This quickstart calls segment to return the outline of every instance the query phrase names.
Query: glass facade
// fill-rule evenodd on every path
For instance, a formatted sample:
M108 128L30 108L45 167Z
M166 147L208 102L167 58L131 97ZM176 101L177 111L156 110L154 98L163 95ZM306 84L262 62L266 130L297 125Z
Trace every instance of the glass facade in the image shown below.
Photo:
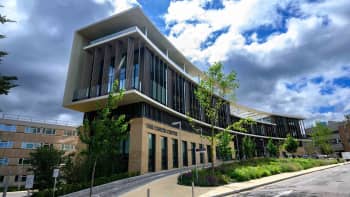
M167 138L165 137L161 137L161 162L162 170L164 170L168 169L168 157Z
M139 78L139 51L136 51L134 55L134 64L132 78L132 88L140 90L138 89L140 89Z
M155 170L155 145L156 147L155 140L155 135L150 133L148 135L148 171L150 172L154 172Z
M0 141L0 148L13 148L13 142L11 141Z
M0 124L0 131L15 132L16 132L16 125L4 124Z
M178 168L179 164L178 166L178 141L177 139L173 139L172 142L173 158L173 168Z
M150 63L151 67L150 71L151 79L151 97L159 102L163 104L166 104L166 90L167 82L166 78L167 74L167 64L166 64L157 56L152 54Z
M183 166L188 166L188 156L187 143L186 141L182 141L182 152Z
M122 61L121 59L121 64L122 64L120 68L119 79L119 89L126 89L126 56L123 56Z

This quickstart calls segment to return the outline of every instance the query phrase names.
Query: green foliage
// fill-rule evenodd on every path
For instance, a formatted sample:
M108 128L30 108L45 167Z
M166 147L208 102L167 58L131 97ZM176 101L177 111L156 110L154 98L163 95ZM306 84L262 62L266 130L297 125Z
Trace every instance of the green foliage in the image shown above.
M226 160L231 160L232 158L233 150L230 144L233 140L233 136L230 134L228 130L224 130L223 132L219 132L216 136L217 141L217 153L219 157L220 158L225 161Z
M248 126L256 124L256 123L253 119L249 118L243 118L238 121L233 123L230 127L231 130L231 128L234 129L235 131L246 132L247 132L247 128Z
M312 140L315 146L320 148L322 154L329 154L333 153L333 150L329 142L332 132L328 127L323 124L318 122L315 127L312 128L312 132L311 134Z
M250 137L246 136L243 139L242 144L243 152L245 156L246 159L249 159L255 156L256 143L255 145L255 143Z
M178 184L183 185L192 185L192 181L193 181L195 186L217 186L225 184L227 184L230 182L230 178L226 175L221 173L220 171L215 171L214 175L208 170L206 169L202 169L204 170L198 170L198 182L197 182L195 169L190 172L185 173L178 176Z
M215 172L215 177L211 176L208 169L204 169L199 171L198 176L198 184L196 181L195 172L186 173L178 177L178 184L187 185L191 185L192 181L194 181L195 185L202 186L214 186L226 184L230 182L235 182L246 181L259 178L277 174L285 172L293 172L314 167L326 165L335 164L340 162L334 159L305 159L301 158L289 159L261 158L263 159L244 160L246 161L236 162L219 166Z
M208 71L204 73L204 77L200 81L198 86L194 92L195 96L199 103L205 115L208 119L211 126L211 133L209 139L212 147L215 147L215 127L218 123L219 113L222 108L228 102L220 98L221 97L229 98L234 99L235 95L235 91L239 86L236 78L236 72L232 71L226 75L223 71L223 66L221 62L217 62L209 67ZM210 152L212 158L214 158L214 148ZM214 173L214 159L212 165L212 173ZM192 119L189 116L188 119Z
M0 74L0 95L6 94L4 95L7 95L8 94L10 89L16 87L17 85L12 82L18 79L17 78L16 76L5 76ZM15 22L12 20L7 18L7 17L0 14L0 23L3 24L4 24L8 22ZM9 54L8 53L4 51L0 51L0 64L2 61L2 57L3 57ZM6 37L6 36L0 34L0 39L2 39ZM2 7L1 4L0 7Z
M286 139L284 143L284 148L287 152L291 153L295 153L298 147L298 142L295 138L288 134Z
M272 139L270 138L268 141L267 148L266 146L267 152L268 152L270 157L278 157L279 151L278 146L277 146L274 144Z
M58 187L56 193L55 191L56 196L59 196L67 194L88 188L91 184L89 182L85 182L79 181L74 183L61 185ZM101 177L96 179L94 185L95 186L100 185L114 181L116 181L122 179L139 175L140 174L136 172L134 173L123 172L125 173L114 174L107 177ZM37 192L35 192L33 196L36 197L41 197L52 196L52 189L50 188Z
M117 116L112 116L112 110L117 108L119 103L124 95L124 90L118 91L118 84L117 81L113 84L113 88L109 95L106 103L102 105L98 104L100 109L97 113L93 120L85 119L82 129L80 129L79 134L80 140L88 146L87 150L81 152L86 155L88 160L87 160L91 167L91 187L94 183L94 179L97 168L100 173L99 176L106 176L118 170L118 166L120 162L116 161L121 157L120 153L121 147L120 145L122 140L126 139L128 134L128 123L124 114Z
M52 147L43 146L38 148L34 151L30 153L30 157L31 167L28 171L33 171L35 175L35 183L34 188L40 189L44 189L50 187L52 187L54 181L52 177L53 169L58 167L61 163L63 160L63 156L64 152L53 148L54 147Z

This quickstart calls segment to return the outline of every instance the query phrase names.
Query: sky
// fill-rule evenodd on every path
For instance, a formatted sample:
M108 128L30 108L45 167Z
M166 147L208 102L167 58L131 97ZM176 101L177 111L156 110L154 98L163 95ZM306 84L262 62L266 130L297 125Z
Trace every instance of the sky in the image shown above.
M0 32L8 37L0 40L0 49L9 53L0 65L0 74L19 76L18 87L12 89L10 95L0 95L0 109L5 113L26 115L44 119L82 122L83 114L61 107L73 35L75 30L134 6L140 6L151 20L159 29L185 56L202 70L206 70L214 62L221 61L225 67L225 73L233 70L237 73L240 86L236 94L238 103L246 106L273 113L300 115L308 119L307 125L314 121L342 120L350 111L350 0L344 0L219 0L170 1L164 0L62 0L58 1L20 0L0 0L0 13L17 22L0 25Z

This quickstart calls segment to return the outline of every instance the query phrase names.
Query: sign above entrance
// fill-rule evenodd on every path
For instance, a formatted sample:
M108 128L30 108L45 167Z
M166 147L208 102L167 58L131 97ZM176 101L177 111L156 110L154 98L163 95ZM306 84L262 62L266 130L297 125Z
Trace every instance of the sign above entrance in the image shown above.
M177 136L177 132L172 130L170 130L156 126L155 126L151 124L146 124L147 128L162 132L163 133L169 134L172 135Z

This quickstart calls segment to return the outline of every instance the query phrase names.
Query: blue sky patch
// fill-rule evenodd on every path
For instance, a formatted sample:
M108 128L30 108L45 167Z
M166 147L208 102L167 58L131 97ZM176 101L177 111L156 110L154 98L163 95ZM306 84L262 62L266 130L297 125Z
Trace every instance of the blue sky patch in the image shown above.
M320 106L318 111L320 112L318 113L323 113L334 112L336 107L334 106Z
M335 88L331 86L327 85L322 87L321 87L320 91L319 91L321 95L330 95L334 94L335 90Z
M299 93L301 90L307 86L307 82L306 81L302 81L299 83L287 83L285 84L287 89L294 91Z
M222 0L213 0L206 2L206 3L203 8L207 10L212 9L223 9L224 7L223 2L222 4Z
M200 47L202 50L211 46L215 43L216 39L223 34L228 32L229 30L229 26L225 27L219 30L217 30L211 33L204 42L202 42Z
M251 37L255 32L257 35L257 41L258 43L262 43L266 42L268 37L273 34L277 34L284 33L288 30L287 29L286 27L275 27L271 25L263 25L256 28L243 32L243 34L241 34L245 37L246 41L246 44L250 44L254 41L251 38Z
M324 81L324 78L322 76L318 76L318 77L311 78L310 81L315 84L319 84Z
M350 77L344 76L342 77L341 77L333 79L333 84L340 87L345 88L350 88Z

